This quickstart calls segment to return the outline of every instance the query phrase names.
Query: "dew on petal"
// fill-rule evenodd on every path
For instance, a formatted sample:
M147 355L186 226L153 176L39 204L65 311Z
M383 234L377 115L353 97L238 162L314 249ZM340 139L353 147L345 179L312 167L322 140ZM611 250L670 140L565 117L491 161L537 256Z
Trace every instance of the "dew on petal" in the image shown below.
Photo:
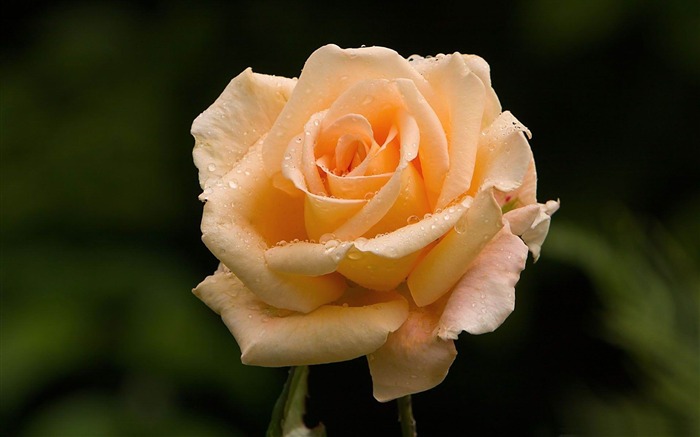
M324 244L332 240L336 240L336 236L334 234L330 233L324 233L319 239L319 243Z
M463 234L467 229L467 224L466 215L463 215L457 222L454 227L455 231L459 234Z

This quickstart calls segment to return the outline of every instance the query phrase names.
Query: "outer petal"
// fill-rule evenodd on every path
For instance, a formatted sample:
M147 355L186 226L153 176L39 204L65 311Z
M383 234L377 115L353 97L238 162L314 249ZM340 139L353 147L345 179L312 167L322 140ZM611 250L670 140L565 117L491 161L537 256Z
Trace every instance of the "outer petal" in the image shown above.
M191 131L196 140L193 152L194 161L199 170L200 185L204 188L209 186L228 172L271 127L290 96L296 81L291 79L254 73L251 69L247 69L231 81L216 101L194 120Z
M373 381L374 397L382 403L402 396L427 390L436 386L443 381L457 353L453 341L440 338L435 335L438 317L433 308L426 308L413 310L400 329L390 335L386 343L379 349L368 356L368 362Z
M500 191L496 192L496 197L505 212L531 204L537 203L536 192L537 177L534 159L531 159L521 185L514 190L503 192Z
M302 131L304 125L311 115L329 107L343 92L358 81L377 79L388 79L405 78L414 81L423 94L430 94L430 90L422 76L412 68L406 60L393 50L380 47L372 47L344 50L334 45L327 45L314 52L308 59L300 76L298 84L284 109L267 138L264 151L266 171L272 176L281 170L281 164L285 149L294 134Z
M219 181L204 191L203 198L208 200L204 208L202 223L203 241L215 256L235 274L262 300L273 306L301 312L309 312L321 305L334 301L342 295L346 288L345 280L337 274L313 277L288 275L274 271L267 267L263 251L283 238L305 238L303 211L303 199L291 197L284 192L273 187L268 179L261 176L262 170L261 144L258 144L228 173Z
M520 272L524 269L527 255L527 247L519 238L511 233L507 225L498 234L482 251L453 289L439 323L438 335L444 339L456 339L459 333L464 330L472 334L480 334L493 331L501 324L514 309L515 301L515 285L519 278Z
M535 262L539 258L541 247L548 233L551 215L559 209L559 201L554 201L550 200L544 204L532 204L509 212L504 215L504 219L509 223L513 233L516 235L520 235L529 248L533 255Z
M469 189L477 156L477 146L481 129L484 106L484 85L477 75L469 71L461 56L453 55L442 58L435 62L435 66L424 74L436 92L447 104L447 114L440 119L446 131L449 145L449 169L445 177L441 192L436 204L436 208L442 208Z
M448 233L419 263L408 278L408 285L415 302L421 307L432 303L449 291L468 269L470 264L478 255L484 247L502 227L501 210L489 189L479 193L473 204L462 217L456 228Z
M477 75L485 86L486 98L482 123L482 129L488 127L497 117L501 112L501 106L497 96L491 85L490 68L484 59L476 55L463 55L463 59L471 71Z
M233 274L218 271L214 275L207 278L194 290L195 294L220 315L242 349L242 363L270 367L318 364L348 360L370 353L385 343L388 334L398 329L408 315L408 303L396 293L371 293L374 301L362 302L368 298L359 291L361 296L353 302L352 297L342 305L325 305L308 314L283 311L267 305L255 297Z
M533 159L530 147L524 135L530 133L510 112L506 111L500 115L492 125L482 134L483 138L479 145L470 192L474 192L478 189L493 187L501 191L508 192L514 190L522 185L529 167Z

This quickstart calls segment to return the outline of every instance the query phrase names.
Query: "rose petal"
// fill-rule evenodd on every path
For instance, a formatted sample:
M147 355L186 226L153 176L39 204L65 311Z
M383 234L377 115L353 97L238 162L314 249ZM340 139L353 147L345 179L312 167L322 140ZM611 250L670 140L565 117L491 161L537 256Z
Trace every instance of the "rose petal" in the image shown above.
M485 87L485 102L482 123L482 129L484 129L491 125L501 112L502 110L499 100L491 84L490 72L490 68L487 62L477 55L462 55L464 61L470 70L480 78Z
M219 271L206 279L193 291L196 295L221 316L241 348L243 364L274 367L318 364L349 360L370 353L384 344L389 333L398 329L408 315L407 301L395 293L372 293L357 300L361 306L356 306L351 297L346 305L325 305L308 314L281 311L262 302L232 274Z
M270 248L265 251L265 261L269 268L277 272L308 276L320 276L334 272L342 259L353 246L351 242L340 242L336 240L329 240L323 243L296 242Z
M399 116L401 143L401 155L399 164L389 181L362 208L359 212L350 218L332 233L340 240L351 240L363 235L383 218L399 196L401 188L402 174L408 167L408 163L417 156L419 137L418 128L414 118L402 111Z
M317 156L328 155L334 155L337 142L344 136L350 135L371 142L373 135L372 125L364 116L354 113L348 113L335 120L328 126L322 127L315 150ZM324 120L324 124L329 123Z
M520 187L524 180L529 167L533 159L530 147L525 136L529 132L510 112L506 111L500 115L488 129L484 131L479 145L470 192L492 187L504 192L508 192Z
M415 117L421 136L419 148L419 158L427 195L432 211L436 208L437 199L442 188L444 179L449 167L449 161L447 141L443 127L433 109L419 91L413 82L406 80L397 80L396 84L405 104L407 111Z
M537 203L536 194L537 177L534 159L531 159L522 182L522 184L515 189L507 192L498 191L495 193L497 200L505 212L507 212L513 209Z
M372 376L374 397L381 403L407 395L427 390L436 386L444 380L457 353L453 341L438 338L435 333L438 317L435 313L426 309L411 311L409 317L398 330L390 335L383 346L368 356L369 369Z
M268 175L272 176L280 171L285 150L293 136L302 131L304 125L313 114L330 107L333 102L351 86L360 81L375 79L388 79L405 78L414 81L423 94L430 94L430 90L422 76L414 70L406 60L393 50L380 47L371 47L344 50L334 45L327 45L315 51L308 59L300 76L295 90L268 135L264 147L265 165Z
M472 203L473 198L467 197L462 201L434 214L427 214L421 220L416 217L411 221L410 217L408 223L414 222L392 232L369 239L355 240L354 244L358 250L375 254L382 257L393 258L401 258L424 248L445 234L457 224L463 214Z
M208 199L204 209L202 223L203 241L215 256L233 272L262 300L273 306L301 312L308 312L324 304L338 299L346 288L345 280L337 274L314 277L288 275L275 272L267 267L264 257L264 250L283 238L305 238L303 211L303 198L295 198L273 187L268 179L260 176L263 171L262 166L261 146L259 142L232 170L210 188L205 189L204 198ZM285 211L285 217L279 217L279 211Z
M470 186L477 153L477 145L481 128L485 97L483 84L480 78L469 70L462 57L453 55L437 59L423 74L430 83L432 87L445 104L447 113L441 117L449 145L449 161L450 165L444 180L441 191L436 204L436 208L442 208L467 191Z
M366 200L367 193L377 193L389 180L392 174L383 174L367 176L360 176L356 177L348 176L341 177L328 172L327 179L330 190L330 194L338 198L347 199L355 199Z
M291 94L296 82L291 79L254 73L251 69L247 69L231 81L214 103L194 120L191 131L196 140L193 155L194 161L199 170L199 180L202 188L206 188L229 171L238 160L242 158L255 143L269 130Z
M502 227L501 210L489 189L479 193L471 206L463 216L455 229L447 233L439 243L423 258L410 275L407 282L415 302L420 307L433 303L453 287L468 269L470 264L478 255L482 249Z
M519 235L528 247L533 255L533 259L537 261L539 257L542 245L548 233L551 215L559 209L559 201L554 201L550 200L544 204L532 204L506 213L503 217L509 224L512 231L515 235Z
M514 309L515 301L515 285L519 279L520 273L525 267L527 248L519 238L511 233L507 224L482 251L456 285L451 293L440 320L438 334L442 339L456 339L461 330L474 334L480 334L493 331L503 322Z
M332 233L344 223L348 218L358 214L367 202L365 199L341 199L314 195L307 193L305 201L305 205L304 222L309 238L319 241L324 234L333 234L331 238L338 239L339 237Z
M387 291L396 289L406 278L416 263L421 253L420 250L400 258L392 258L380 256L374 254L353 249L347 253L346 257L339 263L337 271L349 280L361 286L372 290Z
M325 115L325 110L312 116L305 126L304 137L301 149L301 155L297 155L299 160L296 163L303 173L305 184L309 192L319 195L327 195L327 191L319 174L318 168L316 164L315 153L315 146L320 130L320 123Z
M350 114L364 118L370 124L372 137L380 144L384 144L399 111L403 110L403 101L398 91L395 80L376 79L374 80L362 80L349 87L328 109L322 127L324 132L336 125L343 119L347 118Z

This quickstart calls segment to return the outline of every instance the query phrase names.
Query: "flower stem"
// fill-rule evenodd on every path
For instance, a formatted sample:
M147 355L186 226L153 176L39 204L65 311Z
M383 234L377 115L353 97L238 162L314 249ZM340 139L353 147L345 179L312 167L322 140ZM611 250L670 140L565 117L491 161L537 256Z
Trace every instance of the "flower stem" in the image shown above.
M407 395L397 399L397 403L399 412L399 418L401 425L402 437L417 437L416 422L413 415L411 396Z

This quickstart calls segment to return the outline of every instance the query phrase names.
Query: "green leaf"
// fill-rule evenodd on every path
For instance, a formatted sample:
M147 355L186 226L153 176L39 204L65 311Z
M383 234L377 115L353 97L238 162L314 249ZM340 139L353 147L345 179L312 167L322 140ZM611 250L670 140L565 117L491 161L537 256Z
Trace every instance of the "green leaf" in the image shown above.
M326 437L324 425L320 424L312 429L307 428L303 419L306 409L305 403L308 390L308 386L307 382L308 378L309 370L308 366L299 366L290 368L289 376L281 394L274 407L270 424L266 433L267 437Z

